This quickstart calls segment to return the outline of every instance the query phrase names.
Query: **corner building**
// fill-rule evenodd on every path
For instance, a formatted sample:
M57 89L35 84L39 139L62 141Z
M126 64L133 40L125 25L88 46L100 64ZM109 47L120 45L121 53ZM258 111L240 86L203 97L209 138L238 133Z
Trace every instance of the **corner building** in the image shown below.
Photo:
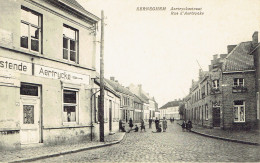
M77 141L81 141L89 139L91 134L91 90L94 83L91 79L95 77L95 30L99 18L88 12L74 0L22 0L18 1L12 0L1 1L0 20L0 108L1 112L0 117L0 148L19 148L31 144L36 144L40 143L49 144L56 144Z

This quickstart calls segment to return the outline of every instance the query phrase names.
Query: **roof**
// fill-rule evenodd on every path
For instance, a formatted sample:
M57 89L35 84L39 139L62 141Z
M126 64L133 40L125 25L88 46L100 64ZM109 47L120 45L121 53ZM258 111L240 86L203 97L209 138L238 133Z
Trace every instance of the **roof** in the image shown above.
M108 84L105 80L104 84L104 88L115 95L115 96L120 97L119 93L118 95L117 93L110 84ZM95 79L95 81L94 79L95 83L98 83L96 84L100 85L100 79Z
M163 109L171 107L179 106L180 101L172 101L170 102L169 102L164 105L160 108L158 109Z
M249 55L250 52L252 48L252 42L250 41L248 42L242 42L235 47L228 55L225 59L222 68L224 72L233 71L239 71L252 70L256 69L254 67L254 59L252 55Z
M134 102L139 103L143 103L141 99L140 100L140 96L139 98L136 94L134 97Z
M62 7L62 8L66 7L70 8L73 12L84 17L88 20L92 22L93 23L97 23L100 19L100 18L93 14L89 12L76 1L78 0L50 0L47 2L51 2Z
M113 87L114 90L121 93L132 96L134 97L135 95L128 89L123 86L117 82L107 79L105 79L106 82Z

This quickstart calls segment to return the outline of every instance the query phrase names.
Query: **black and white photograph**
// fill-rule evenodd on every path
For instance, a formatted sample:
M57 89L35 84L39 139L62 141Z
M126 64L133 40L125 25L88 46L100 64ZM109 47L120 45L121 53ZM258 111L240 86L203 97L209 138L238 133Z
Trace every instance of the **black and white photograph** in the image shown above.
M259 41L260 23L260 0L114 0L0 0L0 162L260 162L260 45Z

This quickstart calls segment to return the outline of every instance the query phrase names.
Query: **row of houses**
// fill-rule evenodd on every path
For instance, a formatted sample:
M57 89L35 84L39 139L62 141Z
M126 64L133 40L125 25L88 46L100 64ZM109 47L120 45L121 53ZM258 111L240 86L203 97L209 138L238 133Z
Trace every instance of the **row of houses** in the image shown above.
M20 148L32 144L56 144L70 142L70 143L91 140L99 137L98 103L99 99L99 79L96 70L96 29L100 18L87 11L75 0L22 0L18 1L10 0L0 1L1 6L0 15L0 112L0 149L13 148ZM104 111L105 125L105 134L111 131L117 131L119 118L127 122L131 118L136 122L154 117L158 107L156 101L141 89L141 85L137 86L131 85L127 88L123 86L111 78L111 80L105 79L105 107Z
M185 104L184 119L190 120L195 124L210 128L235 129L248 129L255 128L259 120L259 69L259 57L255 59L259 54L258 32L255 32L252 37L252 41L242 42L237 45L227 45L227 54L214 55L208 68L208 71L199 70L199 77L197 81L192 81L189 93L184 99Z

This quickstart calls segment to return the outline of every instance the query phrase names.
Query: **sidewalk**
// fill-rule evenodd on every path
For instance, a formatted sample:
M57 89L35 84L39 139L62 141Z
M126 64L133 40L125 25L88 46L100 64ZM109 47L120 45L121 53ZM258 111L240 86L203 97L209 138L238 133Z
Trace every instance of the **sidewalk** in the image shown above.
M64 154L72 153L81 151L86 150L103 147L108 146L119 143L124 139L125 133L121 132L118 132L113 135L111 135L105 136L105 142L92 141L88 141L84 143L74 144L67 144L51 146L45 146L25 148L20 150L0 151L0 162L19 162L34 161L39 159L57 156Z
M256 130L245 131L239 130L230 130L214 129L210 129L206 128L196 125L193 124L192 132L200 135L218 139L235 142L247 144L256 145L260 145L260 138L259 140L260 135L260 131ZM179 121L178 124L181 125L182 121Z

